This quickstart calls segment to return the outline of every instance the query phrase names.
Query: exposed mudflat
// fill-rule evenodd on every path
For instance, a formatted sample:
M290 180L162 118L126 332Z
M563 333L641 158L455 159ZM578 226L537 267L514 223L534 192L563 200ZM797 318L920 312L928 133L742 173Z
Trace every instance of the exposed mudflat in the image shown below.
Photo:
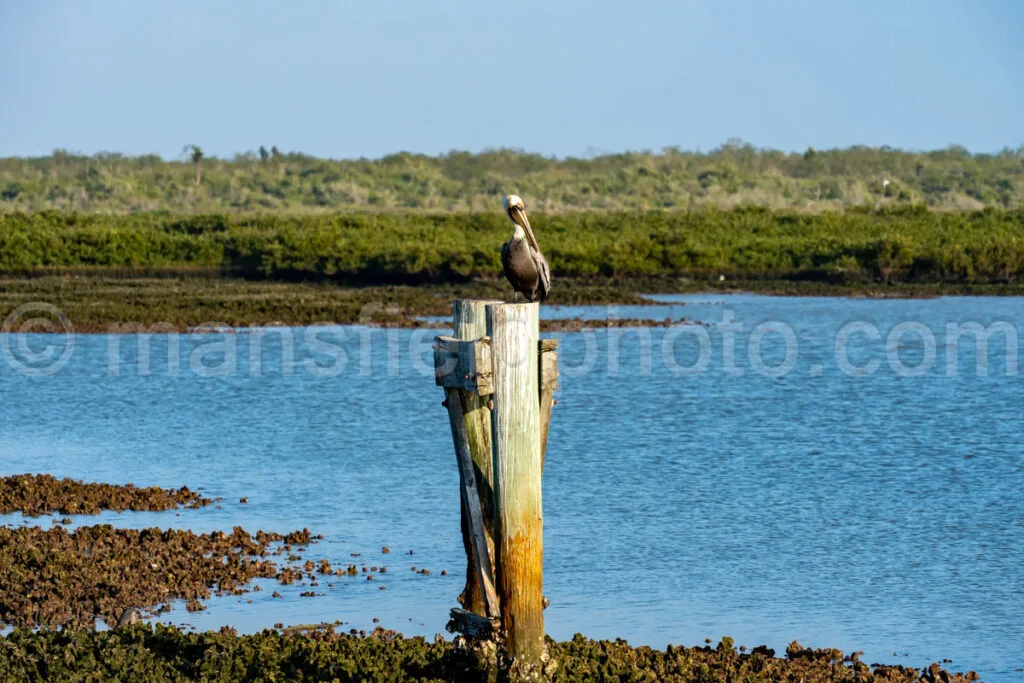
M24 516L36 516L49 513L70 514L97 514L105 510L118 511L165 511L181 507L195 509L215 502L185 487L174 490L155 487L137 487L133 484L117 485L102 483L86 483L72 479L58 478L48 474L25 474L0 477L0 515L21 511Z
M190 612L205 608L200 600L208 599L213 592L238 595L257 588L247 584L255 578L274 578L287 585L303 578L303 567L271 561L270 555L282 555L294 545L307 545L313 540L308 530L283 535L258 531L254 536L237 527L230 535L219 532L203 534L171 529L116 529L108 525L86 526L70 531L58 526L50 529L28 526L14 528L0 527L0 624L30 628L92 627L97 617L113 625L127 608L141 608L145 614L155 614L169 609L168 600L186 599Z
M67 317L34 326L16 316L10 332L152 333L278 325L301 326L327 323L395 326L415 328L436 326L419 319L424 316L450 316L452 298L511 299L512 291L504 280L481 280L450 284L391 285L253 281L228 278L125 278L71 275L67 277L0 278L0 323L23 306L43 302ZM642 278L557 278L546 305L565 306L654 304L644 294L756 292L770 295L890 298L926 298L945 295L1022 295L1024 287L1015 284L997 285L906 283L832 283L816 281L772 280L717 280L668 277ZM651 326L653 321L641 320L633 322L619 321L620 326Z
M219 632L186 633L172 627L137 625L106 632L79 630L29 632L19 629L0 641L0 666L11 680L81 680L87 678L151 681L223 680L454 681L493 681L494 671L480 665L472 652L444 639L405 638L395 632L379 629L365 636L334 632L333 627L293 629L240 636L227 626ZM898 666L869 665L836 649L811 650L792 642L783 658L764 647L745 652L726 637L715 647L669 647L664 650L630 646L623 641L595 641L578 636L569 642L548 642L549 653L556 664L551 676L555 683L617 681L695 681L740 680L753 683L775 681L886 683L964 683L978 679L976 674L948 673L935 664L923 670Z
M99 525L76 528L0 527L0 624L17 627L0 640L0 667L10 680L76 680L91 677L157 681L213 679L306 679L447 681L492 679L496 672L463 640L406 638L391 630L335 632L335 624L285 626L245 636L226 625L218 632L190 633L165 625L138 624L105 631L94 630L97 617L112 625L130 608L152 616L170 609L169 600L186 600L189 612L206 608L202 601L215 593L237 595L261 588L251 582L258 578L315 586L334 577L369 577L387 572L384 566L333 568L327 560L304 560L299 554L318 539L306 529L284 535L259 531L253 535L237 527L229 534L152 528L135 530ZM953 683L977 680L977 674L950 674L934 664L928 669L862 663L857 652L851 655L832 649L811 650L792 642L783 659L764 646L748 650L725 637L716 647L632 647L623 641L595 641L579 636L568 642L549 641L554 681L682 681L715 680L781 681L866 681ZM46 476L19 475L2 479L4 511L85 513L103 510L170 510L182 505L197 507L211 502L184 488L176 490L84 483ZM315 588L300 595L316 596Z

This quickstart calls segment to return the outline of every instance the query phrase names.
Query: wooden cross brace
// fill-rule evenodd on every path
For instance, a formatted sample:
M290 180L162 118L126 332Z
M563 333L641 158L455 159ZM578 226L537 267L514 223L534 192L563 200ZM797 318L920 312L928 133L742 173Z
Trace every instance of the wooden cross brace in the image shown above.
M434 347L436 384L441 387L464 390L483 396L493 394L493 370L490 341L487 337L468 341L446 336L437 336ZM539 343L540 362L538 366L540 371L539 383L541 392L552 391L558 388L558 339L542 339Z

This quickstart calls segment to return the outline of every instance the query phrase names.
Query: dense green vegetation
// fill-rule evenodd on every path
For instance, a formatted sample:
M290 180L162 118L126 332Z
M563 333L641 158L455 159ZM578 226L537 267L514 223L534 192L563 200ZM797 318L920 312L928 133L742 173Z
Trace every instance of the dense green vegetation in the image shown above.
M556 277L659 277L807 279L846 282L891 282L1013 283L1024 279L1024 210L932 213L923 207L807 214L750 208L733 211L535 214L533 224ZM0 216L0 274L33 274L81 270L111 274L143 274L155 272L204 272L273 279L331 279L367 283L463 282L475 278L496 278L500 274L499 249L509 232L509 221L499 214L337 214L314 216L246 215L171 216L155 214L115 216L46 212Z
M0 213L52 209L107 213L148 211L197 212L321 212L347 208L374 210L415 209L438 211L494 210L506 192L522 194L530 209L552 212L576 209L627 210L722 208L750 205L815 211L921 203L939 209L1015 208L1024 206L1024 146L994 154L972 154L960 146L929 152L906 152L886 147L788 153L758 149L736 140L704 154L667 148L660 153L630 153L559 159L505 149L475 154L456 152L436 157L403 153L374 160L329 160L265 149L226 160L206 156L198 146L188 144L181 160L167 162L155 155L132 157L108 153L80 157L58 149L51 157L0 159Z
M225 627L221 632L187 633L170 627L138 625L109 632L76 630L32 632L20 629L0 639L0 671L6 672L5 680L20 681L244 681L494 681L495 671L480 668L472 654L443 639L405 638L381 629L366 637L317 629L283 634L271 631L242 636ZM965 675L943 671L936 663L922 670L910 667L867 664L836 649L808 649L793 641L782 658L764 646L738 652L731 638L725 638L715 647L633 648L623 641L593 641L577 635L572 641L547 643L556 665L551 677L552 683L623 681L653 682L744 681L751 683L798 680L807 683L967 683L979 678L973 671Z

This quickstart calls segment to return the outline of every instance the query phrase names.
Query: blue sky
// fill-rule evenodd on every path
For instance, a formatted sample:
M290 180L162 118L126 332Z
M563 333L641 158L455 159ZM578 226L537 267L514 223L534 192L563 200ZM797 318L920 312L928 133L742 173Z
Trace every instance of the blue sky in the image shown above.
M661 148L668 145L707 150L734 136L762 147L797 150L864 144L931 150L956 143L981 153L1024 144L1024 2L1017 0L882 0L530 1L508 5L486 2L398 0L376 2L177 0L0 0L0 156L46 154L58 147L89 154L102 150L177 156L186 143L200 144L208 153L223 157L265 145L330 157L375 157L402 150L434 154L450 150L513 147L558 156Z

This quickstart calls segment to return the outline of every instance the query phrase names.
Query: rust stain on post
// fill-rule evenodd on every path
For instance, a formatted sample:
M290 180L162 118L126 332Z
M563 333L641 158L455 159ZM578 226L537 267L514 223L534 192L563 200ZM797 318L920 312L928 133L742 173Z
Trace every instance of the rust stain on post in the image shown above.
M543 578L542 571L543 549L541 524L539 518L535 527L504 541L502 545L506 551L503 556L499 592L503 597L502 624L507 641L506 645L510 680L535 680L540 678L546 656L544 642L543 596L542 591Z
M542 584L543 560L543 523L541 482L542 464L540 399L539 307L537 303L492 305L487 307L487 334L490 338L493 363L493 409L491 413L496 526L497 580L508 677L512 680L537 680L541 678L545 659Z

